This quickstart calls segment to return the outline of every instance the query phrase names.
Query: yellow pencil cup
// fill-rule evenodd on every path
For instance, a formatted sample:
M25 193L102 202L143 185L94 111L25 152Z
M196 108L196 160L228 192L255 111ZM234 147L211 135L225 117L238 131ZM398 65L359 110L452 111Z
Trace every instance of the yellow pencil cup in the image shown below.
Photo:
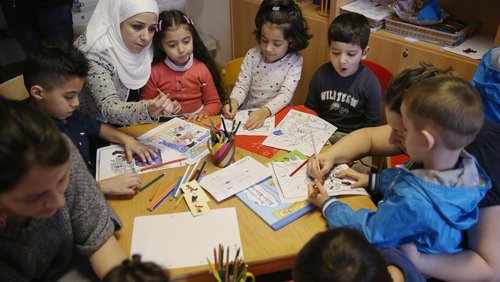
M235 143L233 139L214 143L210 138L207 142L207 146L211 154L213 163L216 166L222 168L229 166L234 160L236 148L235 147Z
M255 277L252 273L248 272L246 272L245 277L240 280L239 282L255 282Z

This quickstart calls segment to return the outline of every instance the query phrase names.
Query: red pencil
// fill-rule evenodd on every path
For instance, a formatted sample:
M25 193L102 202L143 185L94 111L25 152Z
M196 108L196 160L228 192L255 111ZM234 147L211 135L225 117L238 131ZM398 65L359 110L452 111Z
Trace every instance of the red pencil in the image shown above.
M307 158L305 161L298 166L295 170L291 172L289 176L291 177L296 173L306 164L307 164L308 160Z
M183 161L187 159L188 158L182 158L174 160L173 160L162 163L161 163L147 167L141 168L140 170L141 172L147 170L163 166L174 163Z

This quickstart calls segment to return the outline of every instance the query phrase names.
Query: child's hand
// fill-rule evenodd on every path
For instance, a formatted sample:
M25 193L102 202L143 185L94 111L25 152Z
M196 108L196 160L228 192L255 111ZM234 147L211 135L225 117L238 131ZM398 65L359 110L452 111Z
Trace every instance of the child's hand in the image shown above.
M138 193L138 190L141 184L141 180L138 174L134 173L127 173L129 174L124 174L99 181L99 185L102 192L107 195L118 196L125 195L129 196L133 196Z
M361 173L352 169L348 169L341 171L337 172L335 176L342 179L347 178L349 178L354 180L357 182L352 183L351 187L354 188L364 188L368 187L369 177L367 174Z
M208 115L204 114L194 114L187 117L187 119L188 122L198 122L202 120L203 119L209 118L208 117Z
M247 121L244 125L243 128L247 130L252 130L258 128L260 128L264 123L265 119L271 115L270 111L267 107L263 107L259 109L259 110L251 112Z
M313 182L308 184L308 192L309 194L308 201L318 207L321 208L321 207L325 201L329 199L329 196L326 191L324 187L318 180L314 180Z
M156 157L156 150L152 147L144 144L140 142L134 138L130 136L129 137L131 138L127 138L123 143L126 155L128 161L132 161L133 159L134 154L138 156L143 162L151 162L153 157Z
M334 161L325 154L320 153L316 156L318 159L320 167L319 171L314 157L309 158L307 165L307 174L313 178L318 180L319 182L324 183L325 174L326 175L330 172L334 165Z
M164 116L164 111L172 102L170 98L166 95L164 93L160 93L157 97L151 100L149 100L148 107L148 111L150 116L155 118L158 117Z
M162 115L165 116L169 116L177 114L181 112L182 108L180 104L176 101L172 100L170 98L168 99L169 103L167 103L165 108L163 110Z
M223 113L224 117L231 119L233 119L236 114L238 107L238 101L235 99L230 99L231 107L231 112L230 109L229 104L224 105L223 109Z

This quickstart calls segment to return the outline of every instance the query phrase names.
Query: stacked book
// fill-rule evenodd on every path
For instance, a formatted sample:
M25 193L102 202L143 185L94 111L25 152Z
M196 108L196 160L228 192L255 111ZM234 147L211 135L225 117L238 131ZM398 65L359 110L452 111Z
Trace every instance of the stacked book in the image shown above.
M369 23L373 30L378 30L384 28L384 19L389 16L395 13L389 6L390 1L384 0L357 0L340 8L341 13L347 13L352 12L364 15L368 19Z

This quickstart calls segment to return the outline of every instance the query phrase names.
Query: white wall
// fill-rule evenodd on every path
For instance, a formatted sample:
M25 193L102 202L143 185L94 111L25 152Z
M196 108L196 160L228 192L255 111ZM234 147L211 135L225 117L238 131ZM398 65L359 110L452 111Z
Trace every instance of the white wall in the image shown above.
M230 15L230 0L188 0L187 3L185 12L192 18L198 31L209 35L215 39L217 43L217 48L215 60L220 66L224 66L231 59L231 38Z

